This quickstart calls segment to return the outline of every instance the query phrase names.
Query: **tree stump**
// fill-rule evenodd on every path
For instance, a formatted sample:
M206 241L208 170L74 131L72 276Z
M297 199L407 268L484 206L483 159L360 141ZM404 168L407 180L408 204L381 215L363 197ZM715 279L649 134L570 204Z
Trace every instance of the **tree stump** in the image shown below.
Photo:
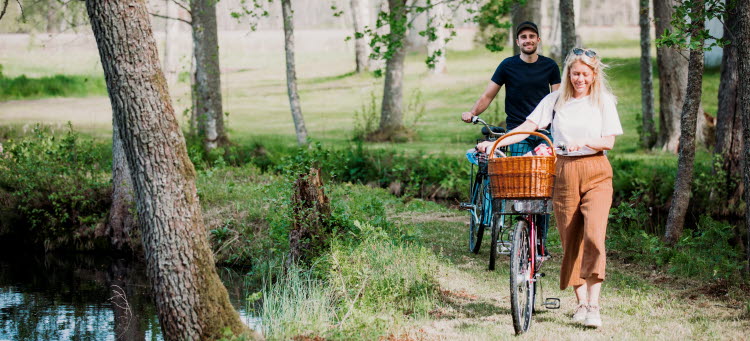
M293 263L307 263L322 252L328 245L331 232L330 220L331 214L330 199L325 195L319 169L311 168L307 174L300 174L294 185L292 200L292 229L289 234L290 250L287 266Z

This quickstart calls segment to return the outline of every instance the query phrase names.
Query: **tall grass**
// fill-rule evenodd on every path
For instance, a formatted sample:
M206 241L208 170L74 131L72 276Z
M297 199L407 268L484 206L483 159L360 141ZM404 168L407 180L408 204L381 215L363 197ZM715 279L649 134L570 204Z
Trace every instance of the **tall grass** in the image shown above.
M29 78L24 75L12 78L3 77L0 73L0 102L9 100L30 99L36 99L50 97L80 97L94 95L106 95L106 87L103 77L96 77L73 75L56 75L47 77L35 78Z

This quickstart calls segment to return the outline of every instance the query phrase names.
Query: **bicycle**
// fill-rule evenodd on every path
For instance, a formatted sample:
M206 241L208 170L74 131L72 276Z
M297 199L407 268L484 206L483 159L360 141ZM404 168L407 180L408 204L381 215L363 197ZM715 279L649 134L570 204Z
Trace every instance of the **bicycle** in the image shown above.
M543 306L548 309L560 309L560 298L544 298L541 281L544 274L540 270L543 263L548 259L544 237L539 232L538 226L542 219L547 219L552 210L551 196L552 178L554 171L554 151L552 158L527 156L506 159L501 162L493 162L494 153L490 152L489 172L491 179L491 192L495 209L493 213L493 231L501 231L506 216L516 216L516 223L512 231L510 251L510 273L509 280L511 299L511 310L515 334L521 334L529 329L535 304L537 284L542 292ZM505 138L519 134L528 134L540 137L554 150L551 140L538 132L527 133L523 132L507 133L495 142L490 151L494 151L500 141ZM505 156L515 156L502 153ZM524 179L517 180L518 176Z
M476 175L474 175L474 163L472 163L470 177L470 202L460 203L460 208L469 211L470 215L469 242L469 250L475 254L479 253L485 229L492 224L491 214L492 210L492 200L489 190L489 177L487 173L487 157L481 153L476 153L477 165L478 167ZM471 123L482 123L484 126L481 131L484 136L484 140L478 140L478 142L485 141L492 141L501 136L505 133L505 129L501 127L490 126L480 118L475 116Z

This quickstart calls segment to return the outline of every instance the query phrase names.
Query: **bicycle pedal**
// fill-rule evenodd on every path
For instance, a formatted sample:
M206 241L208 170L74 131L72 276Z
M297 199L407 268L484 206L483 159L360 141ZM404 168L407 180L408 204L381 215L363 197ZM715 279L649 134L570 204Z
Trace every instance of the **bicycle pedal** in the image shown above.
M497 251L498 254L503 255L510 255L511 253L511 244L508 242L499 242L497 246L498 250Z
M547 276L546 275L546 274L542 272L538 272L534 274L535 278L539 278Z
M560 307L560 299L558 298L547 298L542 305L547 309L559 309Z
M477 207L476 206L470 203L462 202L461 204L460 202L459 208L462 210L473 210Z

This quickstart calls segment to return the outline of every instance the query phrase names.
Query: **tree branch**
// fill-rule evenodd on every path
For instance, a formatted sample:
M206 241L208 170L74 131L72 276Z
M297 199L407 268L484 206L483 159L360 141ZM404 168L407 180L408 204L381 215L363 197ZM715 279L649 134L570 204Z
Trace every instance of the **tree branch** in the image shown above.
M189 25L192 25L192 22L184 19L166 16L167 15L163 15L156 13L148 13L151 15L155 17L157 17L170 20L175 20L183 22Z
M17 4L18 3L21 13L21 17L23 22L27 21L26 20L22 4L21 4L20 0L16 0ZM7 7L8 0L6 0L6 5Z
M5 14L10 0L4 0L2 11L0 13L0 19L1 21Z
M179 1L177 0L172 0L172 2L173 2L184 10L189 14L191 15L192 18L192 13L190 9L185 5Z

